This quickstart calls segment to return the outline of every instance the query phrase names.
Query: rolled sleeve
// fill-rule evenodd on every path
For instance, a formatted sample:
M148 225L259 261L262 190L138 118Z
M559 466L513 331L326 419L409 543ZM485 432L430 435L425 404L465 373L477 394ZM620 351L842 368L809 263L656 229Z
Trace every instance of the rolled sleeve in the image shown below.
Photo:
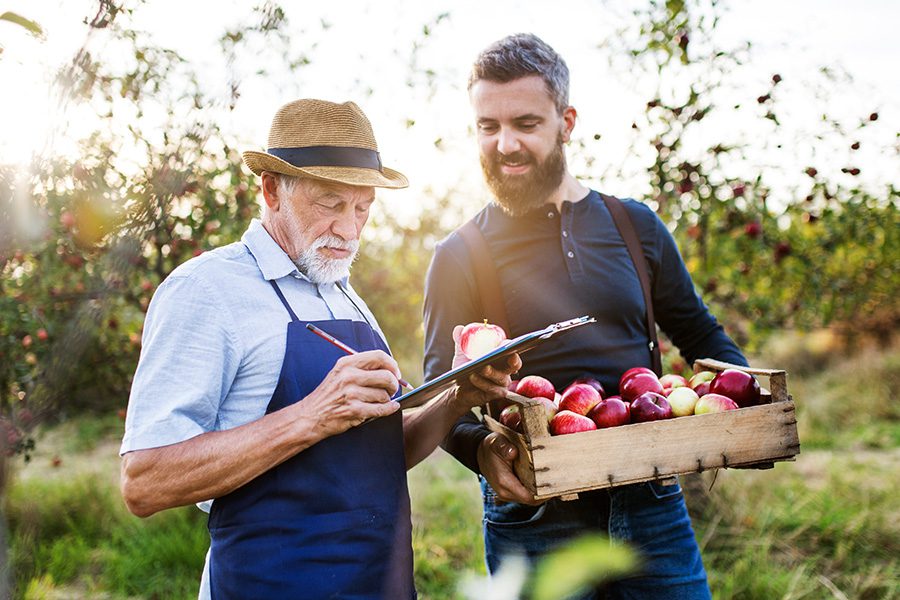
M159 287L150 304L144 327L141 356L131 389L126 420L126 430L120 450L120 455L135 450L159 447L181 442L216 428L218 411L237 373L241 352L237 337L231 327L233 317L210 285L195 274L186 276L172 275Z

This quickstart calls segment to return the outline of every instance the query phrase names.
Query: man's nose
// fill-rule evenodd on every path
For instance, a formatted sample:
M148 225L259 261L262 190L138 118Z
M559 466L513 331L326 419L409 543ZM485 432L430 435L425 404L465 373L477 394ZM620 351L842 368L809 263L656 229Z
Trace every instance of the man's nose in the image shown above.
M499 132L497 142L497 151L505 155L513 154L521 149L521 145L517 136L514 131L504 128Z
M353 210L344 211L333 221L331 229L333 234L346 241L357 240L360 232L360 227Z

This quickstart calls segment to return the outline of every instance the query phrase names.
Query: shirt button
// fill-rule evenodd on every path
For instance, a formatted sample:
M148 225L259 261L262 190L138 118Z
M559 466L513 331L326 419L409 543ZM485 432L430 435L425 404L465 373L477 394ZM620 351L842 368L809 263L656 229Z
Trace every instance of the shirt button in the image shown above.
M547 213L548 218L553 218L555 215L556 214L552 211L551 211Z
M563 231L562 233L563 237L568 237L568 233L567 231Z
M567 254L568 257L570 258L574 258L574 252L570 251Z

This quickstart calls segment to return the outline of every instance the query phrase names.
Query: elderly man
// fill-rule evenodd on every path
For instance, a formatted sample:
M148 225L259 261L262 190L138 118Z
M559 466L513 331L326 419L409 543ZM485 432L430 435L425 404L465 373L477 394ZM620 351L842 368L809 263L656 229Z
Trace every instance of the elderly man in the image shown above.
M401 375L373 315L347 281L377 187L402 189L408 182L401 173L382 167L370 122L356 105L302 99L281 107L273 119L267 152L245 152L244 163L260 177L265 206L261 221L254 220L240 241L204 254L178 267L156 291L146 319L142 352L131 394L122 451L122 492L130 511L139 516L212 498L209 521L211 541L200 597L225 598L413 598L410 505L404 472L428 455L462 413L504 393L511 373L521 365L515 357L505 371L486 367L462 390L451 390L416 412L402 415L393 399ZM305 327L310 322L359 351L349 356Z
M437 246L428 275L425 298L426 378L449 368L454 356L454 346L444 333L457 325L485 317L506 324L511 337L578 315L592 314L598 322L530 352L523 375L542 374L560 389L580 376L597 378L608 392L615 393L620 375L631 366L659 367L654 318L689 361L705 356L746 365L744 357L697 295L671 234L652 210L633 200L620 201L585 187L567 168L565 149L576 123L576 109L568 104L569 71L561 56L533 34L517 34L494 43L477 57L468 84L484 178L495 200ZM471 415L465 415L449 434L445 447L481 477L484 499L485 552L489 571L494 572L505 557L520 553L535 561L554 546L587 531L605 531L613 538L630 542L645 555L644 570L636 577L613 583L605 593L613 599L709 599L706 575L679 484L645 483L586 493L571 503L553 499L537 507L511 467L517 449L503 436L490 432ZM488 256L496 269L496 280L477 277ZM487 248L473 260L472 239ZM480 281L497 281L496 295Z

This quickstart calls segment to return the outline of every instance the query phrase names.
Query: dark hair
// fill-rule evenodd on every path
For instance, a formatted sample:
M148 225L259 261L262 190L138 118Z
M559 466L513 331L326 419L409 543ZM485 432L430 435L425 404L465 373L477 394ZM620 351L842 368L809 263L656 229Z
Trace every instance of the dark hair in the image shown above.
M522 33L508 36L494 43L480 53L473 66L468 83L468 90L479 80L484 80L504 83L532 75L538 75L542 78L560 114L568 106L569 72L566 63L556 51L534 34Z

